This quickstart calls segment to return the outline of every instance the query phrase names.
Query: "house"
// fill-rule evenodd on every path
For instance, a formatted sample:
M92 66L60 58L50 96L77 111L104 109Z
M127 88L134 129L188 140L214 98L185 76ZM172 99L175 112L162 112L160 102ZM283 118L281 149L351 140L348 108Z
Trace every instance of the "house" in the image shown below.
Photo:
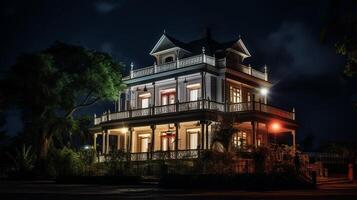
M107 154L114 149L130 152L130 159L137 161L151 159L189 159L196 158L200 151L211 149L212 135L218 130L224 118L233 119L233 125L237 130L232 137L231 148L244 149L248 146L256 147L270 145L269 135L280 134L291 134L291 145L295 150L295 132L297 128L294 111L287 111L268 104L268 91L271 86L266 65L262 72L250 66L244 65L244 61L251 56L241 38L226 42L216 42L208 31L203 38L186 43L180 41L165 33L160 38L149 54L155 58L155 63L148 67L135 69L131 63L130 75L124 79L127 89L120 94L115 111L110 111L94 117L94 126L93 130L94 142L94 147L103 154Z

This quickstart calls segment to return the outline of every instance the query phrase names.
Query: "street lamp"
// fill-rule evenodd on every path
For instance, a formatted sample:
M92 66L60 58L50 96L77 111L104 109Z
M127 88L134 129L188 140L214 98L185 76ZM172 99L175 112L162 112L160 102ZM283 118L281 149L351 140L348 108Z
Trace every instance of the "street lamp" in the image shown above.
M260 88L260 92L261 96L265 97L264 98L264 104L267 104L267 96L269 92L268 88L262 87L264 88Z
M269 92L268 88L261 88L260 90L260 94L264 96L266 96Z

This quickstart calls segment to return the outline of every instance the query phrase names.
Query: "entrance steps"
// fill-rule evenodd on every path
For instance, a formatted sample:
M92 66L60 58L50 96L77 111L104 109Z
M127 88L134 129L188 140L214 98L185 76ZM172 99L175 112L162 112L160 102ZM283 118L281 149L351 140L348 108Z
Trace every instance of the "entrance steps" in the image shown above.
M338 184L351 183L351 181L346 177L326 177L321 178L318 178L317 180L317 184L320 185L327 185Z

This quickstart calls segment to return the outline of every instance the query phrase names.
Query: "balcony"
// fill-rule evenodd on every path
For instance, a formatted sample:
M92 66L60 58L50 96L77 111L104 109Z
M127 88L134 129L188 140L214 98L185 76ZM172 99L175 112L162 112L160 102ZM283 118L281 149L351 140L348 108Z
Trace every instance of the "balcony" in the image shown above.
M211 111L231 113L238 112L259 112L271 114L278 116L282 118L291 120L295 120L295 113L291 112L259 102L245 102L230 104L221 103L213 101L207 100L197 100L199 101L181 102L177 103L168 105L161 106L157 106L146 108L129 110L125 111L112 113L108 112L99 117L95 116L94 121L94 125L98 125L102 123L111 121L129 119L140 117L144 117L157 116L164 114L173 113L183 113L189 111L206 110Z
M155 65L130 71L130 76L128 76L124 78L125 80L137 78L146 76L163 72L186 67L194 65L203 64L207 64L213 66L222 67L226 67L226 58L220 59L203 54L199 55L181 59L168 63L161 64L159 65ZM239 70L244 73L263 80L268 81L267 71L263 72L254 69L249 66L240 65Z

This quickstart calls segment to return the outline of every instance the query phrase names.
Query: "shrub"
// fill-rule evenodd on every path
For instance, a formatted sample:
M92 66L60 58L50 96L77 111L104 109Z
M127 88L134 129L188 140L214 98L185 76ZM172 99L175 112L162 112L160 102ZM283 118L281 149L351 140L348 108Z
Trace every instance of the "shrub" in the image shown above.
M127 155L124 151L120 150L114 150L113 152L112 150L109 157L110 159L106 161L106 164L108 168L108 175L121 175L125 173L125 165L124 161Z
M71 149L65 147L65 148L59 150L55 150L53 153L52 158L52 162L56 171L56 175L59 176L76 176L81 175L84 173L84 169L85 163L81 158L80 154L76 152Z
M23 145L21 149L16 149L14 155L9 154L9 157L13 160L15 172L16 174L21 176L25 176L29 175L32 171L34 167L35 159L36 159L35 155L32 151L30 146Z

